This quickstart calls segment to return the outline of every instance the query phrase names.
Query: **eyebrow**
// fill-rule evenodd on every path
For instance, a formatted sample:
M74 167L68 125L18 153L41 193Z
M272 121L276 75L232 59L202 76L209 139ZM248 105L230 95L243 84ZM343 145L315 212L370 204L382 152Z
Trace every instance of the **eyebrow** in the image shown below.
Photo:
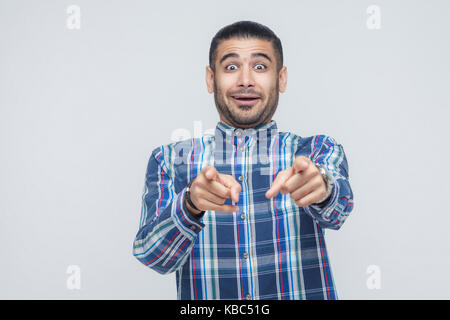
M263 57L271 62L273 62L272 61L268 55L264 53L259 52L257 53L253 53L251 54L251 58ZM229 53L225 55L221 58L221 59L219 63L220 64L225 60L233 57L237 58L240 56L236 53Z

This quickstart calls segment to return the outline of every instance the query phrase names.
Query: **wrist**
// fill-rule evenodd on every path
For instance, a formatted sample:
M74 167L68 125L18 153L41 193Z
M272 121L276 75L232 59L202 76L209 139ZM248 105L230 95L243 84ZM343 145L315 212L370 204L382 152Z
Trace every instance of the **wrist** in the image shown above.
M318 168L321 174L326 188L326 192L322 199L318 200L315 204L319 205L319 206L324 204L328 202L330 200L334 186L334 180L332 176L325 166L318 164L320 165L316 165Z
M203 215L204 211L197 210L193 208L189 205L189 203L185 197L184 202L185 206L189 213L191 213L194 217L199 218Z
M329 201L331 197L331 193L330 193L327 198L323 200L322 201L322 198L320 202L313 203L316 205L320 207L322 207Z
M186 208L193 216L197 218L201 218L205 212L196 207L194 203L192 201L190 195L191 197L191 192L190 192L192 181L188 184L188 185L185 192L184 203Z

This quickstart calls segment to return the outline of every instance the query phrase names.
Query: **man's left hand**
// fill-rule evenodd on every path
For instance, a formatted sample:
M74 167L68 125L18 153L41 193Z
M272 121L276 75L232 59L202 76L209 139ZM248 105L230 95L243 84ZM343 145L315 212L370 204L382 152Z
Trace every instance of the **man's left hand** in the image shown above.
M317 166L308 158L304 156L300 156L294 159L293 166L285 170L280 171L277 175L270 188L266 193L266 198L271 198L275 196L280 192L284 194L289 193L296 205L303 207L313 204L322 199L326 192L326 184Z

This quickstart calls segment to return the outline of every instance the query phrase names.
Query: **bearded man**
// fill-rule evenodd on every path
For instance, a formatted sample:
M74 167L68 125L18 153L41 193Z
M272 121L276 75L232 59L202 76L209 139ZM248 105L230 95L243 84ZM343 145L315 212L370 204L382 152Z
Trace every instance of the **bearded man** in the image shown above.
M147 168L139 229L133 243L133 254L143 264L162 274L176 272L178 299L338 299L328 257L324 236L325 228L339 230L353 208L353 194L349 183L348 165L343 146L327 134L303 137L290 132L281 132L272 118L277 108L279 95L285 91L287 82L287 68L283 64L282 43L272 30L258 23L247 21L241 21L222 28L212 39L206 75L208 92L213 94L219 118L214 134L160 146L151 153Z

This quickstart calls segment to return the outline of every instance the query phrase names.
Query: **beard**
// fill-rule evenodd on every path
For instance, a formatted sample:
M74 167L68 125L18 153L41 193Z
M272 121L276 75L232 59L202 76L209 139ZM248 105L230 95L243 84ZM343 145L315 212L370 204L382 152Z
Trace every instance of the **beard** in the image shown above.
M222 117L230 124L234 127L241 128L250 128L270 121L277 108L279 97L279 80L276 81L275 87L270 90L266 104L262 106L260 105L264 100L265 96L251 89L246 91L244 90L239 91L240 94L257 94L261 97L258 102L252 106L238 105L231 102L231 95L229 99L231 105L227 104L224 98L224 94L217 86L216 78L214 80L214 98L217 110Z

